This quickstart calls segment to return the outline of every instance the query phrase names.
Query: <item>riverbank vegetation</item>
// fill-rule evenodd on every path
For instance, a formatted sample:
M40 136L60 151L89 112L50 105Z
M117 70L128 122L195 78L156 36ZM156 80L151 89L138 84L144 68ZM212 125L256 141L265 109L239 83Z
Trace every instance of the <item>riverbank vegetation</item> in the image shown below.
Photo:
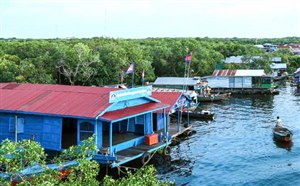
M189 76L206 76L211 74L215 68L232 69L239 68L234 65L227 65L223 62L226 57L233 56L244 56L249 58L252 56L261 56L265 58L254 63L249 63L243 64L242 69L264 68L266 72L270 72L270 57L282 57L282 62L287 63L289 73L293 72L299 67L300 61L300 57L292 55L288 49L281 49L272 53L267 53L254 45L268 42L273 44L294 43L300 43L300 38L292 37L291 38L267 39L228 38L224 39L202 38L158 38L136 39L122 39L102 38L80 39L75 38L71 39L0 39L0 81L4 82L69 84L74 85L100 85L116 84L120 83L120 77L121 71L126 71L131 63L135 63L135 83L140 85L143 69L145 72L145 81L153 81L159 76L175 76L182 77L184 72L184 55L191 53L193 56L190 68L191 68ZM125 76L125 82L130 84L131 80L131 76Z
M166 185L171 183L159 181L156 177L155 167L151 166L147 166L134 173L128 172L126 176L117 180L109 176L105 176L104 180L99 180L97 177L100 170L98 163L89 158L96 150L96 146L94 142L94 137L91 137L78 146L73 146L65 150L57 156L49 160L44 150L40 145L40 144L32 140L23 140L16 143L8 140L2 141L0 148L0 185L13 185L17 184L21 186L38 185L45 185L49 186L60 185L62 186L67 185L105 185L110 186L133 185ZM47 165L55 163L63 167L65 161L76 161L76 164L61 171L49 168ZM29 169L33 170L32 174L25 174L24 170ZM3 175L9 175L5 179Z

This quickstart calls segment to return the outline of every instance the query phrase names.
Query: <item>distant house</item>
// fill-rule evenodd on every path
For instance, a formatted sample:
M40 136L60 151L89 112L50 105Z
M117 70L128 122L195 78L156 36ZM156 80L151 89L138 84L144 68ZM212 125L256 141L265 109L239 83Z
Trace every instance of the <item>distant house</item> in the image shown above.
M297 83L299 88L300 88L299 85L300 87L300 68L298 68L293 74L294 78L293 83Z
M268 89L272 87L271 78L265 74L264 70L215 70L211 76L204 77L208 83L211 88L216 89L220 88L225 89L251 89L255 88L260 89Z
M300 55L300 44L286 44L282 45L278 45L278 48L281 49L289 49L291 53L293 53L295 55Z
M287 64L285 63L272 63L270 66L273 72L273 74L271 74L275 77L277 76L281 76L286 72L287 66Z
M247 63L251 63L257 60L264 60L264 58L260 56L253 56L249 57L245 56L232 56L225 58L224 63L229 64L238 64Z
M269 43L264 43L266 44L259 45L255 45L256 48L257 46L257 48L265 50L265 52L270 53L268 52L273 52L278 50L277 45L276 45Z
M238 64L243 63L243 59L242 61L243 56L231 56L226 58L225 58L224 62L227 64Z
M26 139L33 139L41 144L46 150L60 151L73 145L77 145L94 134L95 136L95 142L99 151L93 158L101 164L109 164L113 167L116 167L127 162L144 156L145 155L166 147L170 144L167 137L166 114L166 110L169 106L152 97L152 86L129 89L124 89L97 87L71 86L42 84L30 84L0 83L0 141L7 139L15 141ZM161 133L164 135L153 145L145 144L147 136L154 133Z
M274 52L278 50L277 45L275 45L270 43L267 43L263 44L263 46L265 50L265 51L269 53L270 52Z
M275 63L281 63L282 59L281 57L272 57L270 60L270 62Z
M186 89L186 86L188 90L195 90L195 86L200 83L200 77L187 78L179 77L158 77L153 84L153 87L163 88L167 88L184 90Z

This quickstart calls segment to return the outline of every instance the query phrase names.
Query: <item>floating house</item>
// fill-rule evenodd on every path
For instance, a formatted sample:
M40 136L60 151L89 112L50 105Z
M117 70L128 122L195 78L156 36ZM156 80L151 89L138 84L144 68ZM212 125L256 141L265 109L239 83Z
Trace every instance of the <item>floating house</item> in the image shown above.
M156 92L182 92L183 94L188 100L187 100L189 104L188 107L196 108L198 106L198 102L197 95L198 95L195 90L201 81L200 77L187 78L175 77L158 77L152 85L153 85L153 91Z
M272 70L273 74L272 73L273 77L281 76L285 76L285 73L287 69L287 64L285 63L272 63L270 66Z
M177 115L177 118L171 117L174 113L179 112L184 106L185 108L186 101L189 102L190 100L186 98L184 94L177 89L169 89L153 88L153 97L157 99L163 101L161 102L170 105L170 106L166 111L167 122L167 126L169 137L173 140L182 134L191 130L192 126L189 122L188 120L187 123L183 122L182 117L183 116ZM158 112L162 112L160 111L155 111Z
M293 74L294 78L293 83L300 84L300 68L298 68Z
M212 88L212 92L221 92L242 93L270 93L270 89L271 91L273 86L272 83L272 78L264 73L264 70L215 70L211 76L204 77L201 79L205 79L208 83L211 88Z
M152 97L152 87L150 86L121 90L116 88L93 87L37 84L0 83L0 141L8 139L16 141L24 139L33 139L38 142L47 150L56 151L60 151L73 145L77 145L90 136L95 135L95 142L99 152L92 158L102 164L108 164L112 167L116 167L132 160L140 158L144 164L150 158L150 154L159 149L166 149L170 143L167 137L166 114L166 110L169 106ZM163 135L158 136L158 132Z
M299 96L300 96L300 68L298 68L293 74L294 78L293 76L293 83L295 86L296 87L294 91L294 95Z

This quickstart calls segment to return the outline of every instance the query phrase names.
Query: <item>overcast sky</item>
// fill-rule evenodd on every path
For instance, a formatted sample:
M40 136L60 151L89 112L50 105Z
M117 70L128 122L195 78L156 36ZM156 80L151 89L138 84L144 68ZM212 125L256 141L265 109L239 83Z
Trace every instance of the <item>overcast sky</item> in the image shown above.
M222 37L274 38L296 36L300 37L300 13L299 0L0 0L0 38L8 38L12 37L23 38L58 38L75 37L84 38L96 37L131 38L164 37Z

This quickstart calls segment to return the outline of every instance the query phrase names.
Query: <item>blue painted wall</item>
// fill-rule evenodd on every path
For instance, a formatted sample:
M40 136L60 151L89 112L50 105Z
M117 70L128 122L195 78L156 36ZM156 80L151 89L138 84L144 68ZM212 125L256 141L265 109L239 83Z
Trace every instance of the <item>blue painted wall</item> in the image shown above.
M53 150L61 150L61 146L62 126L62 119L61 117L41 116L32 117L30 116L28 121L28 125L31 126L35 126L39 125L38 129L39 128L41 127L41 131L42 139L41 143L42 147ZM25 127L27 127L27 123L25 121ZM34 127L31 128L34 129ZM37 138L36 141L38 141Z
M17 114L18 118L23 118L24 124L24 129L22 133L18 133L18 140L29 139L33 139L41 144L44 148L52 150L61 150L61 136L62 126L61 128L62 119L59 117L45 116L31 115L27 115ZM11 130L9 130L10 126L14 126L15 122L15 114L0 113L0 141L1 141L7 138L13 141L15 140L15 135L14 128Z
M144 125L145 125L144 129L144 133L145 135L150 134L152 134L153 130L153 124L152 117L152 113L147 113L145 116L145 120Z
M0 116L0 141L5 140L3 139L7 139L14 140L14 132L8 132L10 131L9 128L10 123L14 124L15 118L14 120L14 115L6 114L1 113Z
M155 118L157 121L157 130L163 129L164 125L164 118L163 113L157 113L157 117Z
M97 148L101 148L103 143L103 139L102 138L103 132L102 127L103 129L103 123L100 121L95 122L97 123L96 126L96 132L97 136L96 134L96 140L95 138L96 142Z
M131 132L135 132L135 118L132 118L128 119L128 131Z

